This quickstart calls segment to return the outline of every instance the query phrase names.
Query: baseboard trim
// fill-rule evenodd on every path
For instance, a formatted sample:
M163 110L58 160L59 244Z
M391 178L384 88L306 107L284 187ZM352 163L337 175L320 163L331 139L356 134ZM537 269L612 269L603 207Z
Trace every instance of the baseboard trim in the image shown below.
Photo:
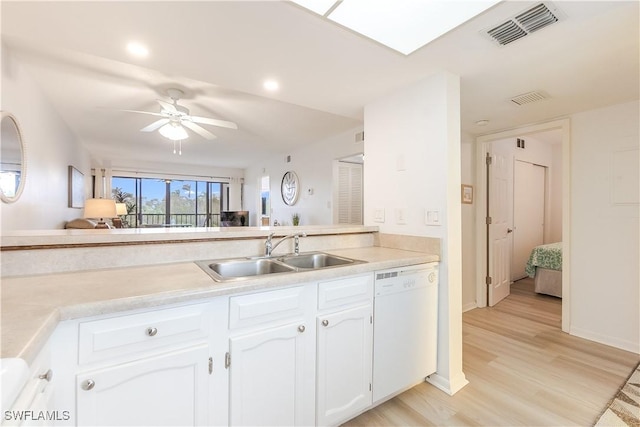
M595 332L575 327L571 327L569 333L572 335L592 341L607 345L638 354L640 354L640 343L631 341L613 338L607 335L603 335Z
M436 373L433 374L426 378L426 381L434 386L439 389L452 396L460 390L469 383L464 374L462 372L452 380L450 380Z
M471 302L464 305L463 304L462 311L463 313L469 311L478 307L476 302Z

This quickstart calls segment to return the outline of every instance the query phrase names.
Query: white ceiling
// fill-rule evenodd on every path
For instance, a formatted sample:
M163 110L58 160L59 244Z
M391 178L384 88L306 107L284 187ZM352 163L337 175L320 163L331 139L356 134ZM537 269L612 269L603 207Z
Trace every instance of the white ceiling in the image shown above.
M536 122L639 98L639 1L554 1L567 18L502 48L483 37L482 32L540 2L505 1L407 57L286 1L240 1L38 2L2 0L2 42L23 61L69 127L99 161L106 165L121 158L243 168L273 153L288 153L301 144L308 144L361 126L363 106L383 95L445 69L461 76L462 131L475 135ZM171 154L171 143L157 134L144 134L137 131L154 120L152 116L123 112L119 109L159 111L155 98L167 99L165 89L176 86L187 93L181 102L195 115L235 121L240 130L207 127L219 137L211 142L194 135L185 142L182 157ZM511 97L535 90L544 91L551 99L520 107L509 101ZM131 39L146 43L151 53L146 59L132 58L124 48ZM280 91L270 94L261 87L264 79L270 77L280 81ZM477 127L476 120L489 119L488 126Z

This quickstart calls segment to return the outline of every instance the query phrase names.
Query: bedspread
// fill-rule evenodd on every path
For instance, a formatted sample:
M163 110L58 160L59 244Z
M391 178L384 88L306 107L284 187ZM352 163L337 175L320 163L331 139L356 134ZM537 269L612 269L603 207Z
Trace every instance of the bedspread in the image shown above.
M538 267L555 270L562 270L562 242L547 244L535 247L532 251L529 259L526 265L525 271L530 278L535 277L536 267Z

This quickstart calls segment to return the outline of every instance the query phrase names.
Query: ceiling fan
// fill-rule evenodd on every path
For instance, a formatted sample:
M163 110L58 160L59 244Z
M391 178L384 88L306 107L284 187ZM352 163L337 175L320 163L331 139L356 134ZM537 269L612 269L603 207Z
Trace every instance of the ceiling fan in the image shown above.
M237 124L229 121L190 115L187 108L178 104L178 100L185 94L180 89L167 89L167 93L174 103L167 102L159 99L157 101L161 107L160 113L131 110L122 110L124 111L151 115L161 117L160 119L141 129L142 132L151 132L158 130L161 135L171 140L176 141L182 140L188 138L189 134L186 132L185 127L191 130L204 138L211 140L217 138L214 134L198 124L203 124L234 129L238 129Z

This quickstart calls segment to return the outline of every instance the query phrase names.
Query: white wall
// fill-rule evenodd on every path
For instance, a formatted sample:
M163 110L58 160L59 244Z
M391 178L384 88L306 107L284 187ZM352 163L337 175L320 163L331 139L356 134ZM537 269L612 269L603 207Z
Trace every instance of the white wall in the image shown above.
M563 262L571 262L571 333L576 335L636 352L640 352L639 217L638 197L640 192L638 178L639 162L639 104L638 101L576 114L572 118L572 147L571 170L572 191L571 206L571 259ZM620 195L618 189L624 190Z
M562 181L563 171L562 148L562 144L552 144L552 158L550 184L551 224L550 224L548 237L550 242L558 242L562 241L562 216L563 194Z
M363 129L356 128L327 139L307 145L297 150L272 157L250 167L245 170L245 190L244 194L245 208L250 211L250 225L259 225L259 181L262 176L267 174L270 178L271 196L271 225L275 219L282 225L292 225L291 219L292 213L300 213L300 225L320 225L333 223L333 161L345 157L364 152L363 142L355 143L355 134ZM280 194L280 187L282 178L285 172L291 170L297 173L300 181L301 192L298 200L294 206L289 206L284 203ZM286 162L286 155L291 155L291 163ZM307 194L311 187L313 194Z
M453 395L467 383L462 371L461 280L460 139L459 77L448 73L440 73L388 95L365 106L365 136L364 211L365 225L378 225L383 233L441 238L442 246L440 273L438 343L438 370L428 381ZM439 212L440 226L425 225L425 210ZM375 212L384 210L384 222L374 222Z
M89 154L78 142L74 134L70 131L35 83L22 64L14 57L6 46L2 45L1 52L2 64L1 109L13 114L19 122L25 139L28 167L24 191L20 199L12 204L1 204L0 210L2 231L26 229L43 229L62 228L65 222L82 215L82 210L68 208L68 166L72 165L82 172L85 178L85 191L87 195L91 194L91 162Z
M462 204L461 208L462 220L462 235L463 239L462 250L462 309L465 311L476 308L476 286L475 237L469 242L469 236L475 236L475 207L477 202L475 193L473 204ZM476 157L475 146L475 138L468 134L463 134L461 144L461 180L462 184L472 185L476 190L475 175L475 161Z

